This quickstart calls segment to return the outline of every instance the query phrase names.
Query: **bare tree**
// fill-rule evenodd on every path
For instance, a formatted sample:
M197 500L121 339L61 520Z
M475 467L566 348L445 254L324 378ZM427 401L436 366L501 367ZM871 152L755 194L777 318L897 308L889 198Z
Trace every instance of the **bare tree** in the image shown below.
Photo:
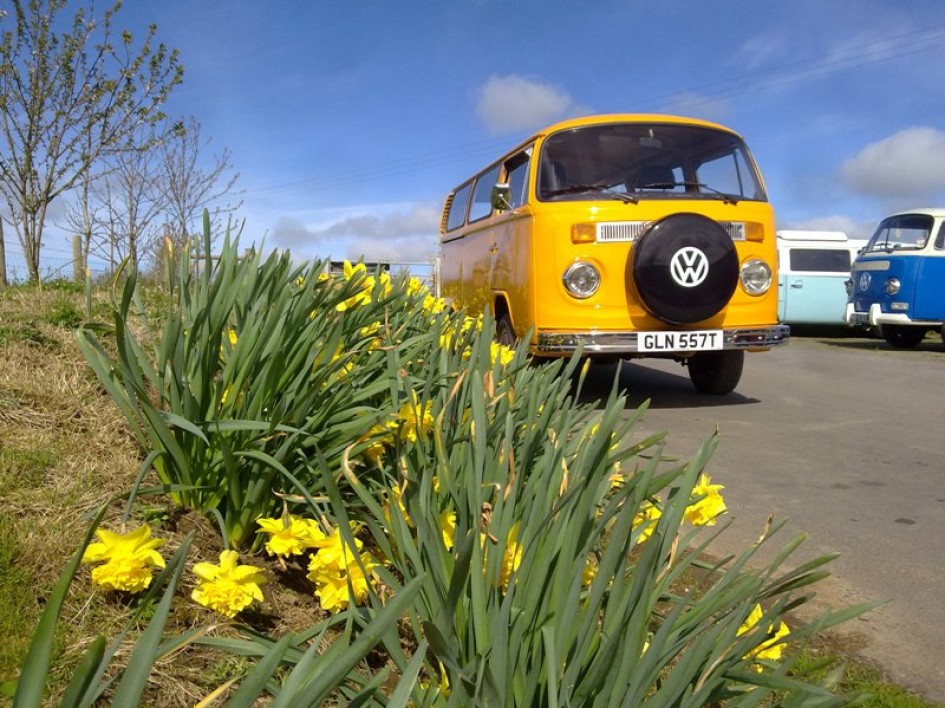
M195 225L205 209L209 210L218 229L224 214L230 214L239 208L241 201L225 202L228 198L237 196L234 190L239 174L232 171L230 150L225 148L209 160L204 156L211 139L202 139L200 122L192 117L185 122L178 124L179 129L174 132L170 138L162 142L159 148L164 168L168 202L168 235L178 247L195 232Z
M7 202L24 252L30 281L38 281L41 248L47 208L54 199L88 177L91 166L105 156L136 148L131 139L145 126L162 121L161 107L174 87L182 81L183 71L177 53L154 41L157 25L152 25L138 48L129 32L123 30L117 38L112 22L122 3L118 0L98 19L93 16L94 4L78 8L67 31L56 33L69 0L12 0L15 27L0 34L0 192Z
M94 231L103 235L105 241L98 246L107 248L113 267L115 254L120 259L128 258L135 267L140 267L143 257L151 254L153 242L160 238L158 224L168 203L162 164L152 150L146 147L139 150L127 150L116 154L110 161L111 169L101 178L93 183L93 192L106 217L105 227ZM141 144L149 145L145 139Z

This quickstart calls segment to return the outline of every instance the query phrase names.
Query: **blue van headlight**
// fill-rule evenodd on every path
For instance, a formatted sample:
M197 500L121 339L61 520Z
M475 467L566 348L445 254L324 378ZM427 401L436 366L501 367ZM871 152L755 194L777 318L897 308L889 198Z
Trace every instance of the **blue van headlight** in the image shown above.
M894 277L891 277L886 280L885 288L885 292L889 295L895 295L899 293L901 288L901 283L899 279Z
M772 282L772 271L769 265L765 261L758 259L749 259L742 264L740 272L741 283L746 292L751 295L762 295L768 291Z
M583 261L577 261L569 266L563 277L564 286L574 298L585 299L595 294L599 288L601 281L601 275L597 268L590 263Z

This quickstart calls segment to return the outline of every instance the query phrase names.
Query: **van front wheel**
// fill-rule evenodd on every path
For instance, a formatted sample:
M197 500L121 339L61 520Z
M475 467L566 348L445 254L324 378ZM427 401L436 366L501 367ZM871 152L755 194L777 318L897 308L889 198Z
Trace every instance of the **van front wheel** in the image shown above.
M744 350L724 350L718 351L698 352L687 360L687 365L691 382L700 393L711 395L723 395L729 393L735 389L740 379L743 370L744 358Z
M516 336L508 313L503 313L496 322L496 331L495 338L498 343L510 347L514 347L516 343Z
M881 328L881 333L886 342L891 346L898 349L911 349L916 347L925 339L926 330L920 327L889 325L883 325Z

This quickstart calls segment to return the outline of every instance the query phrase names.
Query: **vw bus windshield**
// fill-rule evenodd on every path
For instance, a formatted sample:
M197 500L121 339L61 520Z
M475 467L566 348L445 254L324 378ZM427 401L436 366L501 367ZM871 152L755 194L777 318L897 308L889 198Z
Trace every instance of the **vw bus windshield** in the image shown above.
M882 221L866 247L865 252L883 252L888 253L901 250L916 250L923 249L928 242L932 231L934 220L931 216L919 214L909 214L890 217Z
M734 134L705 127L657 123L616 123L581 127L551 134L543 144L539 165L538 196L541 201L618 199L635 202L641 199L720 199L726 201L750 200L765 201L766 196L744 143Z

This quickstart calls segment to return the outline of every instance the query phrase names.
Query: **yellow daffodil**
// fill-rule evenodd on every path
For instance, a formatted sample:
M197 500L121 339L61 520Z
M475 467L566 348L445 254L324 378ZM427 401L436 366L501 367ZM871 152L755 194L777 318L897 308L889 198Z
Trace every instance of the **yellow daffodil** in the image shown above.
M257 523L261 528L256 532L269 534L269 540L264 545L269 554L285 557L302 554L312 548L317 547L317 543L325 539L326 535L315 520L299 517L290 514L282 518L263 518L257 519Z
M510 529L507 535L506 546L501 565L499 579L499 584L505 592L508 590L511 576L519 567L522 559L523 552L523 548L517 539L519 528L517 521Z
M784 638L789 634L789 627L782 621L780 621L776 630L773 624L768 626L766 633L770 636L743 658L750 659L758 659L772 661L778 661L781 657L783 648L785 644ZM760 605L755 605L748 617L739 628L736 636L740 636L756 627L763 617L763 611ZM761 666L756 666L756 670L761 670Z
M355 308L359 306L370 302L375 280L373 276L368 276L366 267L364 263L360 262L354 265L346 260L343 264L343 273L346 281L357 280L360 285L360 290L341 303L336 306L336 310L341 312Z
M694 525L714 525L716 517L726 512L727 509L723 498L719 491L724 488L723 485L711 484L711 478L706 474L702 472L691 495L695 501L687 507L684 518Z
M406 482L401 486L393 486L390 492L390 500L395 503L400 512L402 518L408 526L412 526L412 521L409 515L403 500L403 494L406 489ZM385 518L388 524L391 525L391 509L392 505L389 501L384 507Z
M350 602L349 587L356 603L361 603L367 598L369 587L369 578L365 575L365 571L371 575L377 564L367 552L357 555L362 546L361 541L355 538L355 549L351 549L341 536L340 529L336 528L327 538L320 542L318 551L311 556L307 576L316 586L315 594L322 608L329 612L337 612L348 607Z
M366 266L362 261L352 265L348 260L344 260L342 265L343 273L345 280L350 280L353 278L367 275L367 270Z
M380 465L387 446L393 443L392 427L396 427L396 424L389 423L386 425L376 425L371 428L366 437L371 441L367 448L364 449L363 454L375 464Z
M456 512L448 509L440 513L439 519L439 523L445 548L451 550L454 544L456 524Z
M512 348L497 342L492 342L490 345L490 356L493 366L497 363L504 367L511 363L514 360L515 352Z
M440 695L445 698L450 697L450 684L443 662L439 662L439 685L434 685L431 679L421 678L418 683L421 689L425 691L433 691L431 698Z
M661 516L661 509L657 506L648 501L644 501L640 508L635 515L632 524L632 528L635 529L642 526L642 530L636 542L641 543L647 540L653 533L657 525L657 521Z
M206 562L197 563L192 571L200 580L199 585L193 590L191 598L200 604L230 618L248 607L255 601L263 601L263 596L260 586L266 582L263 571L255 566L238 564L238 552L226 549L219 556L219 565Z
M424 298L422 305L423 310L432 315L436 315L445 311L447 306L445 300L428 293Z
M598 564L596 556L590 554L586 559L584 568L582 572L582 584L585 586L590 586L596 577L598 572Z
M406 286L407 295L414 296L421 294L426 290L426 286L424 285L423 281L416 277L410 277Z
M99 542L90 544L83 553L82 563L103 563L92 570L92 582L103 589L130 592L140 592L151 584L153 568L165 568L165 561L156 549L165 542L161 539L152 539L149 525L144 525L124 535L97 528L96 532Z
M432 413L432 402L428 401L421 406L415 393L411 391L411 400L404 403L398 414L402 427L402 434L413 443L427 434L434 424L434 419Z

